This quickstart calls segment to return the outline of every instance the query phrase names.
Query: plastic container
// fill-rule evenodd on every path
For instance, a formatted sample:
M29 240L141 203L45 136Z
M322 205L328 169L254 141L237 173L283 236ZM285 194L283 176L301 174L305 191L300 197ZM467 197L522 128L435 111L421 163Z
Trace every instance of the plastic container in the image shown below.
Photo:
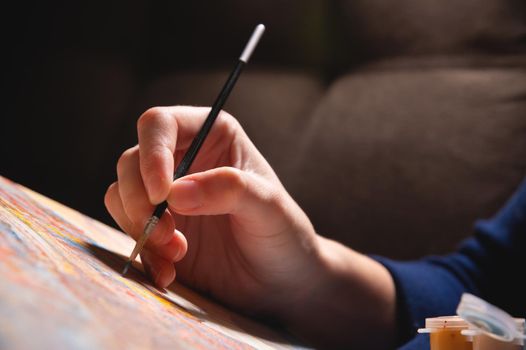
M468 340L473 343L473 350L519 350L523 349L525 336L525 320L512 317L502 310L471 294L464 293L457 309L458 315L462 317L469 325L468 329L461 331L462 335L466 336Z
M472 341L473 345L473 350L523 350L523 344L518 340L510 342L505 342L494 338L490 336L483 333L477 333L471 336L470 333L467 333L468 337L468 340Z
M470 337L463 335L461 331L467 331L469 328L469 324L461 318L457 316L442 316L444 317L428 318L426 319L425 324L426 328L417 330L420 333L429 333L430 337L430 350L473 350L473 344L470 340Z

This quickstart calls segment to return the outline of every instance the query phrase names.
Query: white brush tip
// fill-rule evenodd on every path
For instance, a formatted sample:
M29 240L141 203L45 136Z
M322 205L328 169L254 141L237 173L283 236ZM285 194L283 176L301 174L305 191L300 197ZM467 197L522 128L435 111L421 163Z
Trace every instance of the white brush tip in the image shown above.
M249 59L258 43L265 30L265 26L262 24L260 24L256 26L256 27L248 42L243 51L239 59L244 62L248 64Z

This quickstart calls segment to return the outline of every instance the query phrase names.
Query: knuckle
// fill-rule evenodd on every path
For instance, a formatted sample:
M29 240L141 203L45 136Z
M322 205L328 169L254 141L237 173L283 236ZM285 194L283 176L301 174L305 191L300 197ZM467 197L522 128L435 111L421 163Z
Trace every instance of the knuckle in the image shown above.
M229 167L225 167L222 169L223 173L223 178L225 182L225 188L229 188L233 191L229 191L231 194L231 201L235 203L241 200L244 196L247 191L248 187L246 178L243 172L237 168Z
M117 162L117 174L122 173L128 163L132 158L135 154L136 151L136 147L131 147L133 148L128 149L122 153Z
M233 116L233 115L226 111L222 109L219 113L219 118L224 120L227 121L236 120Z
M248 173L247 176L250 177L250 182L251 186L250 190L253 196L257 197L259 201L269 206L274 207L282 207L286 202L286 192L276 185L271 183L260 175L253 173Z
M165 107L152 107L147 110L138 118L137 125L137 129L140 130L147 128L151 125L157 122L165 116Z
M232 134L236 132L241 126L239 122L234 116L223 110L221 110L217 121L219 125L218 126L226 132L232 133Z
M285 197L284 192L276 189L277 188L271 187L270 186L265 189L266 196L266 200L268 204L279 207L283 206L285 202Z
M108 188L104 196L104 203L107 209L109 210L111 206L112 199L118 191L118 184L117 182L113 182Z
M148 171L152 170L150 171L156 170L160 167L161 167L165 160L165 151L166 150L161 147L155 147L150 150L149 151L145 157L141 160L142 162L143 170Z
M223 177L227 184L233 187L237 188L241 188L245 186L245 180L244 180L242 171L236 168L232 167L224 167L220 169L223 173Z

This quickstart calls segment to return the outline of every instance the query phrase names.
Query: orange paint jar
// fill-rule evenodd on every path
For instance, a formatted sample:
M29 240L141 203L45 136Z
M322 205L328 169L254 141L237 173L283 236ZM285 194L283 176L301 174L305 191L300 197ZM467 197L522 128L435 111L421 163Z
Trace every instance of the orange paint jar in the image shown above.
M471 324L467 331L462 331L463 334L467 336L469 341L473 342L473 350L522 350L524 343L523 339L514 339L510 341L505 341L485 332L485 331L472 325ZM517 328L517 332L520 334L524 334L525 326L525 319L519 318L515 318L514 322Z
M457 308L457 314L468 323L470 329L460 332L465 336L473 343L473 350L522 350L526 338L525 331L525 319L521 318L514 318L506 312L478 297L468 293L464 293Z
M468 323L459 317L457 316L443 316L445 317L427 318L425 322L426 328L417 330L420 333L429 333L430 337L430 350L473 350L473 345L461 332L468 329Z

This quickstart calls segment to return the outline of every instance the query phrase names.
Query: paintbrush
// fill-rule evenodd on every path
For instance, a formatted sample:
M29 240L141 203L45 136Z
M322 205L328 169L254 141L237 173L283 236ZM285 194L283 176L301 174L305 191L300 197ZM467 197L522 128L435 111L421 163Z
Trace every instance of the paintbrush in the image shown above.
M264 24L259 24L255 29L244 49L235 66L219 94L198 134L196 135L191 144L177 168L173 177L174 181L179 178L185 176L210 130L214 122L232 90L245 64L247 64L265 29ZM148 220L146 224L142 235L136 243L134 248L121 274L124 276L137 256L142 250L150 235L154 230L157 224L168 206L168 202L164 201L156 207L152 215Z

